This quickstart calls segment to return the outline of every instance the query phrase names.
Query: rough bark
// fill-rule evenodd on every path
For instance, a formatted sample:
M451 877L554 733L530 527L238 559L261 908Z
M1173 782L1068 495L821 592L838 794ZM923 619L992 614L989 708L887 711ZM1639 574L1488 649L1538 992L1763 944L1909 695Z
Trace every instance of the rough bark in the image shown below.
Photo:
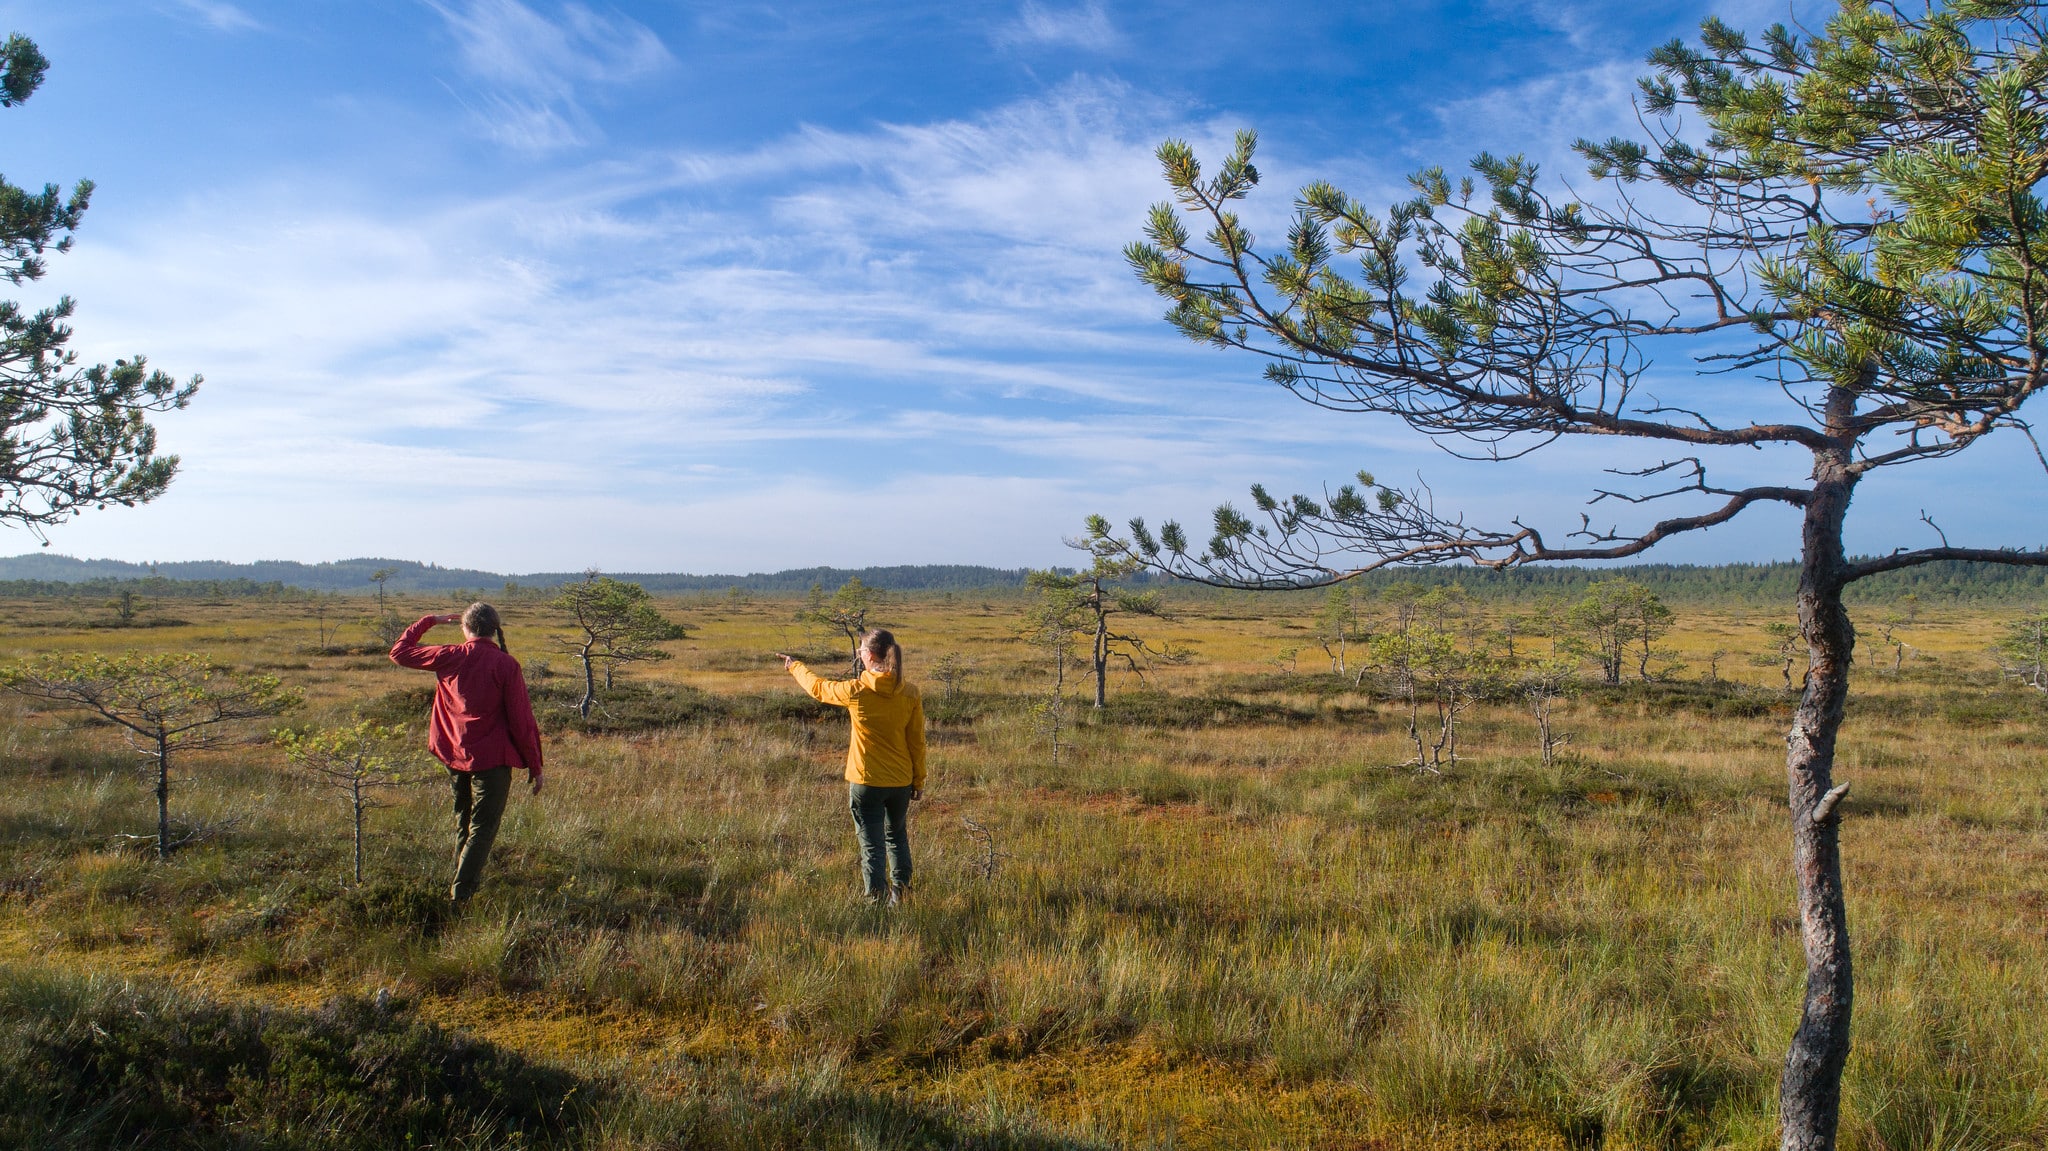
M585 683L585 694L579 705L579 716L587 718L597 694L594 672L594 660L590 645L586 644L580 654Z
M1098 614L1093 649L1094 707L1099 710L1106 708L1106 679L1109 654L1109 639L1106 616Z
M1841 1076L1850 1047L1853 983L1839 844L1839 799L1832 777L1837 736L1843 719L1855 635L1842 598L1848 573L1841 531L1856 480L1847 446L1815 452L1814 492L1804 512L1798 605L1799 627L1809 649L1809 675L1788 735L1788 778L1794 871L1807 976L1802 1013L1786 1058L1780 1089L1782 1151L1832 1151L1839 1119Z

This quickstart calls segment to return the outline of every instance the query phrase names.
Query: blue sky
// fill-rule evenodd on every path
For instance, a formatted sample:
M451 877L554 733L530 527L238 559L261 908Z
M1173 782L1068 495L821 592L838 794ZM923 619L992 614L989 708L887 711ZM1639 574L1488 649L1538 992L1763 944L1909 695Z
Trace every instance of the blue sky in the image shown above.
M1600 468L1635 458L1612 443L1561 445L1513 466L1454 461L1391 421L1318 413L1260 383L1255 360L1203 350L1175 336L1117 254L1163 191L1150 149L1182 135L1214 158L1239 127L1259 129L1266 184L1253 218L1279 219L1300 183L1330 177L1370 203L1398 197L1406 172L1489 149L1528 152L1568 175L1570 139L1629 129L1632 82L1649 47L1695 26L1704 9L1679 3L1173 5L1104 3L559 3L554 0L0 0L5 27L34 37L54 63L43 90L0 118L0 169L19 184L92 177L100 186L75 250L20 298L77 297L77 347L94 359L133 354L208 380L191 409L159 421L184 470L168 495L144 508L91 513L49 532L53 551L130 560L401 557L501 570L743 570L913 562L1057 563L1086 513L1195 520L1254 481L1307 490L1367 465L1382 476L1425 476L1444 505L1570 527ZM1929 541L1916 516L1927 508L1959 543L2040 543L2042 474L2022 443L1989 443L1962 460L1879 480L1859 498L1851 544L1866 550ZM1796 544L1790 517L1771 513L1656 554L1684 562L1788 557ZM1797 481L1798 458L1741 452L1721 476ZM1750 0L1715 10L1751 28L1785 16L1784 5ZM17 530L0 552L36 545Z

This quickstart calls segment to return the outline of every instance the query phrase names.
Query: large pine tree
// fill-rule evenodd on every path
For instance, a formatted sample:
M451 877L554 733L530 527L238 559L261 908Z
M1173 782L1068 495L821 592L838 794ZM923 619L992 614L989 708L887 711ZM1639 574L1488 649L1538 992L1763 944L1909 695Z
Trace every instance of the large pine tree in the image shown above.
M68 346L74 302L65 296L52 306L30 311L11 301L0 301L0 521L38 532L84 508L141 504L163 493L176 472L177 457L156 455L156 435L145 414L185 406L201 380L196 376L181 384L163 371L149 369L143 356L82 367ZM81 179L68 195L52 183L33 193L0 177L0 275L15 286L44 276L46 254L67 252L90 197L93 183ZM26 101L42 83L49 62L32 41L16 33L0 47L0 108L12 108Z
M1854 637L1842 594L1854 580L1934 561L2048 565L2048 553L1948 543L1857 559L1844 553L1843 528L1857 485L1880 469L1935 463L1999 433L2032 437L2021 411L2048 382L2048 216L2036 188L2048 171L2048 105L2041 2L1957 0L1923 9L1869 0L1846 0L1817 36L1774 26L1756 43L1716 19L1705 21L1697 47L1677 40L1652 54L1640 101L1649 140L1580 141L1601 201L1553 198L1524 158L1481 156L1462 180L1432 168L1413 177L1416 195L1379 216L1325 182L1303 188L1283 247L1265 254L1231 206L1258 185L1250 133L1209 179L1186 144L1171 140L1158 150L1175 202L1158 205L1128 259L1172 305L1167 318L1193 339L1265 357L1267 379L1332 412L1387 415L1478 458L1509 458L1561 437L1624 437L1667 445L1666 459L1595 497L1693 506L1633 529L1584 527L1559 541L1524 523L1482 527L1436 510L1427 493L1361 480L1321 496L1277 499L1254 487L1255 516L1222 506L1206 550L1169 522L1155 537L1139 519L1120 545L1157 567L1206 582L1255 588L1324 585L1388 564L1466 562L1497 566L1634 557L1673 535L1712 528L1761 505L1789 506L1801 517L1798 611L1809 675L1788 736L1789 817L1807 984L1780 1087L1783 1147L1808 1151L1834 1145L1854 986L1838 841L1845 784L1833 776ZM1767 444L1796 448L1806 461L1779 484L1725 487L1711 478L1717 458ZM1719 378L1696 399L1666 377L1646 390L1654 357L1689 354ZM1743 374L1755 380L1738 411L1725 398Z

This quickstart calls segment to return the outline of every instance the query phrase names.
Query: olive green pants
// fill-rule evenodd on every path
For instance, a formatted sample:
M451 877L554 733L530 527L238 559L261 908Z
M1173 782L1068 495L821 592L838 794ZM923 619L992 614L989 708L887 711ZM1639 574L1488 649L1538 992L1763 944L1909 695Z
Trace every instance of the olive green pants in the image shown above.
M474 772L450 771L456 821L455 876L450 895L454 902L463 903L473 895L479 883L491 848L499 828L509 793L512 769L507 765Z
M849 806L856 830L865 898L877 901L908 888L912 877L912 866L907 820L912 790L910 786L880 787L855 783L849 785Z

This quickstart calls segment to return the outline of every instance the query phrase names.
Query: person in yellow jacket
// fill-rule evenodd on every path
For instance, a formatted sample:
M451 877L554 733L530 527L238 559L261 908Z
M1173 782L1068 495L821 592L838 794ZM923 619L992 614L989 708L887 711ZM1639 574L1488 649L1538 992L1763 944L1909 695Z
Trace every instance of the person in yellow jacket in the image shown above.
M907 825L910 802L921 797L926 777L925 721L919 688L903 680L903 651L891 632L877 628L863 635L859 650L864 670L853 680L823 680L793 657L781 655L785 668L809 695L824 703L850 710L851 738L845 774L861 860L864 897L868 903L897 903L907 894L913 871Z

